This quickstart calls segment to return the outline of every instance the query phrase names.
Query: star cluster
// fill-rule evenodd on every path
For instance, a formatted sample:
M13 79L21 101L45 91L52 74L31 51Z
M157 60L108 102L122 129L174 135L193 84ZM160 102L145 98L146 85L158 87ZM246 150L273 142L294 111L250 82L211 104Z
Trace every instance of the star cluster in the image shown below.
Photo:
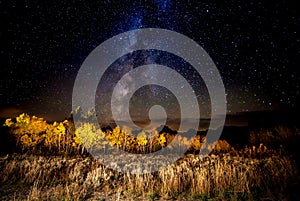
M152 27L172 30L186 35L201 45L212 58L220 72L226 89L228 113L235 113L267 110L290 109L295 109L300 95L300 77L297 70L299 63L299 15L297 11L296 2L279 0L270 2L261 0L239 1L234 0L223 2L201 1L158 0L152 1L127 1L121 2L108 0L104 1L51 1L26 0L22 1L1 1L1 38L2 43L0 53L1 57L0 104L1 108L12 107L53 118L61 118L68 115L71 109L72 88L77 73L83 61L94 48L112 36L129 30ZM160 58L152 55L152 63ZM185 77L194 76L185 71Z

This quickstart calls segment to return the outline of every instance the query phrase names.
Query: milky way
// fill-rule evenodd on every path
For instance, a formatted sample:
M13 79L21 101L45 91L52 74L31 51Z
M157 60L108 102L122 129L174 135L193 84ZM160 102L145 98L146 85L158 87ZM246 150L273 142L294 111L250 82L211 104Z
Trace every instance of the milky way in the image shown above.
M300 95L299 74L296 70L299 65L299 16L296 10L296 4L277 0L270 3L263 1L229 1L217 3L206 1L197 2L168 0L164 1L127 1L122 3L115 1L60 1L44 2L36 1L16 1L0 2L1 8L1 38L4 42L1 46L1 57L0 104L1 108L10 108L41 115L50 118L61 118L68 115L71 109L72 88L77 73L83 61L93 49L109 38L120 33L134 29L154 27L172 30L188 36L202 46L214 61L221 74L227 94L228 114L240 112L285 109L295 109ZM146 58L146 62L168 64L179 69L185 77L189 77L191 84L198 89L199 96L205 106L208 100L205 96L200 97L205 88L199 77L192 72L186 64L166 53L151 52L143 53ZM127 68L122 65L135 60L125 56L122 60L118 60L115 64L115 72ZM137 60L130 66L139 64Z

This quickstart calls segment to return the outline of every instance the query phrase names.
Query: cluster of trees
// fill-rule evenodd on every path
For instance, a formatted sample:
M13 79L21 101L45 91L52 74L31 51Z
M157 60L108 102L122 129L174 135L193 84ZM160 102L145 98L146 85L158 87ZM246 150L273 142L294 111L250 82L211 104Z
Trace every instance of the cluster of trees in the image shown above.
M4 126L9 127L9 133L15 138L17 148L19 148L23 151L38 153L48 151L51 153L62 153L73 152L75 151L74 146L72 146L75 141L74 137L74 133L75 129L73 123L67 120L60 122L55 122L52 124L47 123L43 118L39 118L35 116L30 117L28 114L23 113L17 117L13 120L10 118L5 120Z
M113 147L132 153L148 153L157 151L167 146L171 149L193 150L194 151L200 150L202 143L205 138L198 135L191 140L180 135L176 137L175 133L165 133L167 132L158 133L157 130L145 131L140 131L136 137L132 135L132 131L127 127L123 127L122 129L118 126L111 130L102 131L101 129L97 129L94 124L84 121L75 129L73 121L67 120L60 122L48 123L42 118L40 118L23 113L14 119L6 119L4 126L8 128L9 132L14 138L16 142L16 146L22 151L44 154L43 153L55 154L53 153L66 154L72 153L79 154L88 153L85 151L102 150L106 151ZM215 147L217 151L221 151L223 149L230 149L230 145L225 141L219 141Z

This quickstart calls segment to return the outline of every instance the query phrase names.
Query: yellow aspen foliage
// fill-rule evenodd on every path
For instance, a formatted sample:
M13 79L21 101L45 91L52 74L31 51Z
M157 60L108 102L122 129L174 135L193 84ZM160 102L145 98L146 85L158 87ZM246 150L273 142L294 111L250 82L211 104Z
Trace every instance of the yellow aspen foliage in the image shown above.
M10 128L11 128L11 133L15 136L17 140L17 144L21 142L22 148L23 149L31 149L31 148L35 149L37 145L42 145L45 135L47 128L47 123L42 118L34 117L36 116L31 117L27 114L23 113L16 117L16 122L14 123L11 119L7 119L4 125Z
M73 139L74 139L74 141L72 145L72 146L77 147L78 145L82 145L82 143L81 139L78 135L78 132Z
M158 139L158 143L163 147L164 147L166 141L165 134L164 133L160 135Z
M108 136L107 137L107 138L109 141L110 146L113 146L117 144L118 137L120 133L120 127L118 126L114 128L112 132L109 132Z
M133 150L135 146L135 140L133 136L131 135L127 135L126 139L126 143L125 147L126 145L126 150Z
M27 114L23 113L17 117L16 116L16 121L20 126L21 124L25 125L29 124L30 120L30 116Z
M94 124L88 123L83 123L81 126L76 129L75 134L74 141L72 145L74 146L77 145L84 145L84 149L85 148L88 150L97 149L101 149L106 147L104 146L108 143L107 142L105 138L105 134L104 134L101 129L97 129Z
M23 113L14 119L6 119L4 126L8 127L10 133L16 138L17 147L34 152L38 151L40 153L47 150L53 153L77 153L81 150L82 154L86 150L102 149L106 150L109 146L115 146L120 149L134 153L138 153L147 151L151 152L156 151L166 146L169 142L173 142L168 146L171 150L173 148L185 149L190 146L195 150L199 150L201 146L200 136L197 136L192 140L182 136L176 136L166 133L159 134L156 129L150 130L145 130L139 133L136 139L132 134L133 132L131 128L125 126L121 129L118 125L111 131L104 132L91 123L83 122L76 129L73 122L66 120L62 122L47 123L43 118L40 118ZM216 146L216 151L224 150L229 150L231 146L224 142L220 142Z
M218 140L214 147L215 151L220 152L227 151L231 150L231 147L229 143L225 140Z
M200 150L201 149L201 145L200 136L198 135L196 136L195 137L192 142L191 147L195 150Z
M10 117L8 120L7 118L3 126L9 127L13 127L12 126L14 123Z
M143 130L141 133L139 133L137 137L137 141L138 145L142 145L143 146L147 145L148 142L146 134Z
M48 124L43 118L39 118L35 116L30 117L28 114L23 113L16 117L16 121L14 123L11 119L7 119L4 125L10 128L10 133L16 137L17 141L17 147L20 142L22 147L22 148L33 152L36 151L43 151L47 147L50 151L54 149L52 148L58 149L62 148L66 149L66 129L63 123L59 123L55 122L52 124Z
M34 143L33 143L31 138L27 135L23 135L20 139L21 143L27 147L31 147L34 146Z
M107 137L111 146L117 145L117 147L123 147L126 137L126 133L124 131L123 132L119 126L116 126L113 130L111 134Z

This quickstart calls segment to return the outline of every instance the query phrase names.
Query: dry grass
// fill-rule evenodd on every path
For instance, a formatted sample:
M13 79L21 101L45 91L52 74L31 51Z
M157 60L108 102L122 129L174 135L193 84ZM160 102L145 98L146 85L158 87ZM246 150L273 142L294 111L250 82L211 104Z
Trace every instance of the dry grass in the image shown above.
M93 159L88 157L39 156L21 154L8 155L0 158L0 164L1 170L0 183L2 187L0 200L102 200L154 200L158 199L163 200L169 199L192 200L205 200L212 198L215 200L229 200L267 198L271 200L283 199L289 199L286 196L288 185L298 174L294 163L291 158L274 152L268 154L263 157L249 157L244 153L239 154L231 153L219 155L213 155L204 159L200 159L199 156L191 155L186 156L175 164L169 166L157 172L149 174L137 175L119 173L106 168Z
M22 114L14 121L10 119L6 120L5 125L16 140L16 153L0 157L0 200L150 200L295 200L294 192L298 192L299 184L294 186L293 182L299 182L298 169L294 159L300 161L299 155L295 154L294 158L287 153L297 153L300 134L299 130L282 127L250 132L249 137L249 145L241 150L236 150L224 140L219 140L214 147L208 145L202 148L209 150L215 149L209 157L202 159L198 155L188 154L175 163L152 173L136 175L127 173L122 173L109 169L89 156L82 143L76 136L73 123L66 121L60 123L48 124L42 119ZM150 140L142 135L135 139L129 137L117 127L112 132L108 130L104 137L108 138L111 145L102 143L105 149L109 146L115 146L134 153L151 152L166 146L175 137L166 133L160 134L156 133L154 140ZM114 161L125 161L127 169L139 167L150 164L134 163L129 163L134 158L126 158L119 155ZM204 139L197 135L188 153L197 153L201 147ZM84 123L82 131L87 138L93 142L93 128ZM181 149L190 144L184 137L174 143ZM159 155L158 163L173 156ZM269 150L264 144L273 148Z

